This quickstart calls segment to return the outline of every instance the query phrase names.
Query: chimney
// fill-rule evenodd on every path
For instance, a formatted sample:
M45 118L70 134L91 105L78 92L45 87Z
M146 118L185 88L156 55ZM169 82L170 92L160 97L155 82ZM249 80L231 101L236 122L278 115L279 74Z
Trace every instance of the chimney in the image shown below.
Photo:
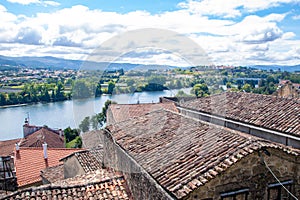
M19 147L20 149L19 144L20 143L16 143L15 146L16 151L18 154L19 151Z
M59 136L62 137L63 137L64 133L62 129L57 130L59 131Z
M41 146L43 146L43 149L44 159L47 159L48 158L47 151L47 143L45 143Z

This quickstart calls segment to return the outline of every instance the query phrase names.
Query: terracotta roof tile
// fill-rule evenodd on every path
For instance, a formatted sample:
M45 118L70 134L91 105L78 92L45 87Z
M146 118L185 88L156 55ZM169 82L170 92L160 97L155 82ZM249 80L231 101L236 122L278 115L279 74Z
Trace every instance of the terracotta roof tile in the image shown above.
M79 151L79 149L54 148L48 148L47 152L48 156L47 160L44 159L43 154L43 148L24 147L20 147L19 153L15 153L15 163L16 171L18 186L21 187L31 184L36 183L41 181L40 173L44 168L55 166L60 164L60 159L74 152Z
M96 148L101 148L102 146L102 130L93 130L81 134L81 136L83 144L83 148L89 149Z
M93 149L75 152L61 159L61 161L69 157L74 156L75 156L82 167L84 169L85 173L96 171L98 169L102 168L103 156L103 148L101 147L96 148L98 149Z
M175 112L179 112L178 111L175 105L175 104L170 102L171 103L156 103L136 104L111 104L109 107L110 110L113 118L113 122L111 123L117 123L134 117L141 116L152 111L160 109L167 109Z
M21 142L20 146L23 147L42 147L42 144L46 142L49 148L63 148L65 147L64 142L64 138L59 136L59 135L57 132L45 127L42 127L42 128L35 132L22 139Z
M126 151L162 186L178 198L182 198L196 188L204 184L229 167L251 153L263 147L279 148L287 152L298 156L300 151L285 147L279 144L275 144L265 140L243 133L208 123L195 120L174 112L163 110L158 110L140 117L118 123L107 127L118 144Z
M41 176L51 183L65 179L64 178L64 166L63 164L59 164L59 165L51 167L46 168L42 170L41 171Z
M4 141L0 141L0 156L6 156L13 155L14 153L15 144L19 142L21 140L20 138L18 139L8 140Z
M221 94L209 96L209 97L195 99L181 104L182 107L194 110L212 114L234 120L265 128L295 135L300 135L300 99L279 98L274 96L239 92L227 92Z
M132 199L131 194L129 190L126 182L122 174L117 173L108 171L104 169L95 172L80 176L75 177L70 179L66 179L62 181L55 182L54 184L41 186L40 187L23 189L1 198L6 199L45 199L104 199L127 200Z

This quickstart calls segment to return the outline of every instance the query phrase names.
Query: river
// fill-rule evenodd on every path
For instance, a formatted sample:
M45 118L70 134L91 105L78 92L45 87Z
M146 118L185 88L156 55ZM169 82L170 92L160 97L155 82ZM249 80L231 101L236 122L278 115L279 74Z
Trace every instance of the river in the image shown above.
M123 94L107 96L103 96L91 99L72 100L60 102L46 103L41 103L23 106L3 108L0 109L0 118L1 122L0 129L0 141L5 140L19 138L23 137L23 131L22 127L24 123L24 119L29 115L30 120L30 124L41 126L46 125L51 128L59 128L63 129L69 126L73 128L77 127L84 117L93 115L101 111L105 101L109 99L121 104L131 104L139 102L142 103L155 103L159 101L159 97L164 96L174 96L179 90L163 90L165 91L148 92L144 92L129 94ZM185 93L189 93L191 88L182 89Z

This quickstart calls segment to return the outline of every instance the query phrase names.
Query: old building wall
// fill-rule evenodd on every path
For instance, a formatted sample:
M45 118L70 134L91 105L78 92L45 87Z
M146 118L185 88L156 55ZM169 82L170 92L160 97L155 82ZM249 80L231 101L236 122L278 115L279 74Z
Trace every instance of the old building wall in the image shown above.
M70 178L74 177L78 175L82 175L85 174L84 170L80 164L75 156L71 156L64 159L64 178Z
M270 173L257 152L256 152L244 158L213 179L203 186L188 195L185 199L221 199L221 193L222 193L244 189L249 189L248 194L248 199L268 199L268 185L272 183L277 183L276 179ZM261 152L265 161L280 181L293 180L292 192L296 197L300 197L300 163L299 158L290 155L280 150L272 149L267 149L271 156L268 156Z
M274 94L274 95L279 97L294 98L300 98L300 90L299 90L294 86L292 86L294 85L290 82L286 84L281 86Z
M160 185L142 168L118 145L114 142L111 136L108 132L105 132L103 138L104 150L103 154L104 160L104 166L115 170L123 173L126 181L135 200L136 199L140 199L147 200L158 199L162 200L175 199L163 189L162 189Z

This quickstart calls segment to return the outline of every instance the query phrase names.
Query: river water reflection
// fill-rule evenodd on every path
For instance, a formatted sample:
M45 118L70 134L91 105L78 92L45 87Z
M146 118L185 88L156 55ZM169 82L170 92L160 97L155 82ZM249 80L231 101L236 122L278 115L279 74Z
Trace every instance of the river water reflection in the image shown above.
M42 104L42 103L24 106L3 108L0 109L0 118L1 122L0 129L0 140L5 140L19 138L23 136L22 126L27 115L29 112L30 120L30 124L42 126L42 125L46 125L52 128L61 128L63 129L69 126L73 128L78 127L78 125L84 117L93 115L100 112L106 100L110 99L122 104L131 104L139 102L142 103L154 103L159 101L159 97L164 96L173 96L177 94L178 90L163 90L165 91L135 93L131 94L123 94L108 96L103 96L91 99L72 100L68 101ZM182 91L189 93L191 88L186 88Z

